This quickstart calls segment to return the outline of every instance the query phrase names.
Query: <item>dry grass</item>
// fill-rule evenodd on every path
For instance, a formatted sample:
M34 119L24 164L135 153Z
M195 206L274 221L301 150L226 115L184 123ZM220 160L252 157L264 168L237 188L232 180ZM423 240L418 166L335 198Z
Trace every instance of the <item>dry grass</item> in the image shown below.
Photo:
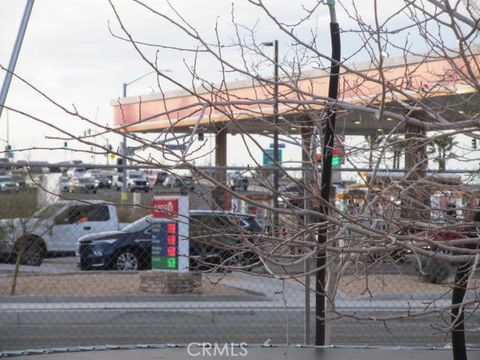
M86 296L101 295L105 296L112 295L128 295L143 294L139 291L140 283L140 273L125 274L119 273L107 273L101 274L87 273L85 274L53 275L22 275L18 277L16 291L16 295L41 296ZM202 287L199 293L213 295L243 295L247 294L243 290L204 280L202 283ZM0 277L0 296L6 296L10 295L11 282L12 280L10 276Z
M341 278L339 286L340 291L352 298L357 298L384 293L401 294L436 293L443 293L449 291L453 279L450 279L443 284L433 284L425 282L417 276L409 275L370 275L366 276L345 276ZM480 286L480 281L476 280L476 287Z
M128 295L143 294L139 291L140 281L140 273L89 273L84 274L53 275L20 275L17 282L16 295L39 296L61 296ZM352 298L358 298L385 293L396 294L441 293L447 292L451 287L451 279L444 284L432 284L422 281L419 277L411 275L373 275L363 276L345 276L341 278L338 290ZM226 275L204 275L200 293L212 295L244 295L248 293L240 289L222 284L223 277L227 277L230 281L235 279L240 280L244 279L233 274ZM3 275L0 279L0 296L8 296L10 292L12 277ZM480 289L480 278L476 277L472 286Z

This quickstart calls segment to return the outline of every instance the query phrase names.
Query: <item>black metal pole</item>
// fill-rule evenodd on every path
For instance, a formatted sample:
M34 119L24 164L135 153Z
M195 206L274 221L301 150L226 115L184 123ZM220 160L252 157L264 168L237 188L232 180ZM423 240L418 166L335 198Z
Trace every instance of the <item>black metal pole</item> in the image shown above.
M317 255L316 292L316 324L315 345L325 345L325 274L326 256L325 245L327 241L327 231L325 227L320 227L318 234L318 241L319 251ZM332 171L332 162L334 142L336 114L335 109L329 108L324 138L322 171L321 176L321 196L323 203L321 206L320 211L323 215L327 215L329 210L330 194ZM337 22L331 22L330 25L332 52L332 59L330 71L329 88L328 97L336 101L338 94L339 72L340 68L339 64L341 53L339 26Z
M466 290L469 269L471 268L472 263L463 263L458 266L455 276L455 281L452 293L452 305L453 307L451 311L452 331L451 330L453 358L455 360L467 360L465 341L464 324L464 315L463 308L459 306L463 303Z

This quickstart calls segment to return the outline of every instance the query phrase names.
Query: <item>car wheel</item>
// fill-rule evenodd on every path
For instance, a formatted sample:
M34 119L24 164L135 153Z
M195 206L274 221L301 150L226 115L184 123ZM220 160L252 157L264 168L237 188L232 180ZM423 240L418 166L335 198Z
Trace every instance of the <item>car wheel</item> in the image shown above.
M137 254L131 250L123 250L117 254L115 261L115 268L120 271L135 271L139 269L140 260Z
M35 266L40 266L42 263L46 255L46 250L44 246L41 241L34 239L30 238L26 238L23 240L19 240L16 245L18 247L17 252L21 254L20 262L22 265Z
M145 191L145 193L148 193L149 192L149 188L146 188Z

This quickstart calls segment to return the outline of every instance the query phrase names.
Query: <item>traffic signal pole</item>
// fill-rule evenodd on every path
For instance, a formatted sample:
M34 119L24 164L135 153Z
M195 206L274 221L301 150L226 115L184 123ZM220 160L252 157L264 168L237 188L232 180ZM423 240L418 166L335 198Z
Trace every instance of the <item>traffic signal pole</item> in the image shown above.
M326 266L326 255L327 231L326 226L321 226L318 232L318 247L316 267L317 267L315 291L316 289L315 345L325 345L325 327L326 323L325 318ZM321 178L321 195L322 203L320 209L322 216L322 220L329 214L330 196L330 192L332 176L332 163L335 135L336 111L333 104L328 110L327 123L324 138L323 156L324 154ZM330 26L331 40L332 50L328 96L331 101L335 101L338 96L338 90L341 49L339 26L336 20L335 5L335 0L328 0L331 21Z

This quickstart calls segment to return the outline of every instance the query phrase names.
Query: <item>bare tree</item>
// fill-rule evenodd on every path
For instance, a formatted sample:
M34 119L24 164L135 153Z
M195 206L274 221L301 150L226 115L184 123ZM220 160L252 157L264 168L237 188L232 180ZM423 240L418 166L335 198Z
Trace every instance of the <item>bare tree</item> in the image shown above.
M151 150L169 161L167 165L155 156L125 156L136 165L162 168L170 172L179 167L211 183L226 195L280 217L279 227L270 233L247 236L239 224L235 224L237 243L226 246L212 242L230 255L207 265L216 269L248 270L260 264L267 275L282 279L293 278L285 269L304 262L314 263L320 254L327 252L325 268L329 269L329 285L323 292L330 304L327 317L332 321L345 315L361 321L380 321L427 316L434 312L443 314L453 309L476 309L479 300L466 301L463 296L452 305L439 307L435 298L428 304L436 309L415 312L407 307L402 314L375 317L344 314L335 308L335 293L345 271L355 271L366 279L364 293L373 296L368 282L370 269L385 262L396 264L407 252L412 262L421 264L420 255L443 260L461 267L464 282L449 283L450 288L466 286L469 291L479 290L473 281L479 256L478 237L471 213L477 206L469 184L450 182L428 175L428 146L437 146L440 171L445 170L445 160L455 143L448 133L469 134L478 127L479 74L478 37L478 21L476 3L446 1L398 1L387 10L376 0L370 1L368 10L360 1L340 1L342 37L347 44L344 58L339 64L341 71L338 99L330 99L324 90L331 58L327 44L322 42L321 31L314 28L312 19L323 19L327 10L322 1L315 1L311 7L298 6L298 19L285 19L274 13L263 0L246 0L246 4L266 22L274 26L288 52L275 64L258 37L256 28L238 22L232 5L230 24L236 29L234 39L225 39L218 24L212 25L213 36L201 33L186 16L177 11L172 1L167 12L160 10L146 2L138 0L133 2L174 32L182 33L188 46L163 43L147 44L128 28L128 15L120 12L114 0L110 4L118 26L112 34L132 48L160 79L166 80L190 97L187 105L172 105L160 86L158 90L163 96L156 114L144 117L142 98L138 103L137 121L126 124L127 104L120 99L116 107L125 118L117 119L119 126L114 128L103 126L60 104L35 88L46 100L64 110L65 114L109 132L123 135L140 147ZM204 144L195 140L204 129L212 130L214 122L218 133L234 130L250 157L246 160L262 179L257 182L270 196L283 198L284 207L279 208L231 188L224 182L226 169L217 167L213 175L195 164L204 151ZM336 143L340 143L343 129L366 136L370 142L368 162L362 162L363 148L344 141L345 166L356 170L357 188L342 188L344 206L322 200L320 193L321 176L316 157L325 146L323 137L329 116L327 109L337 114ZM287 141L299 147L302 158L291 170L264 151L258 135L248 132L256 127L269 134L276 132ZM455 224L432 221L432 197L438 192L464 194ZM157 56L148 56L147 47L174 52L183 60L191 78L184 83L162 70ZM109 150L94 143L91 137L73 134L31 114L25 114L36 121L47 124L65 140L75 140L95 147L95 153L106 154ZM278 194L268 169L262 168L257 156L261 151L285 181L296 184L295 190ZM158 138L174 136L183 123L188 123L188 137L176 140L184 146L180 152L172 151ZM405 160L402 177L384 170L389 151L394 153L394 169L398 168L400 155L399 136L402 132L406 134L401 142ZM162 121L170 125L158 129L159 135L155 140L133 129L142 125ZM279 79L258 75L262 63L278 66ZM212 81L201 69L202 60L221 72L220 81ZM232 74L243 79L252 90L245 95L230 81ZM272 122L272 105L277 105L282 119L274 126ZM326 230L328 240L323 246L316 242L319 229ZM445 332L457 331L458 318L442 327ZM249 262L233 261L238 254L248 255ZM315 274L320 268L307 268L302 275ZM294 171L304 170L303 178L296 178ZM433 141L429 138L434 131L441 134ZM274 96L274 85L279 85L279 96ZM366 63L358 64L358 59L369 59ZM206 237L197 241L215 241ZM374 171L364 172L365 166ZM356 125L365 127L355 131ZM23 110L8 108L19 113Z

